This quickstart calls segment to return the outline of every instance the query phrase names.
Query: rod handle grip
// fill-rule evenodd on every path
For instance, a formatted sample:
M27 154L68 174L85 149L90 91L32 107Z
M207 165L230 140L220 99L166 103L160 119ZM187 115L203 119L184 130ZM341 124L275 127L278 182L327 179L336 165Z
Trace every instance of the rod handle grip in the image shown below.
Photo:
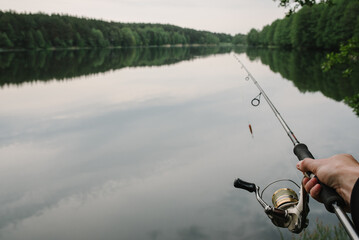
M243 189L248 191L251 192L255 192L256 190L256 185L254 183L250 183L242 180L239 178L234 181L234 187L237 188Z
M334 204L335 202L339 206L345 207L345 203L343 199L335 190L320 182L320 180L315 176L320 184L322 189L319 195L325 206L328 211L334 213L333 203ZM294 148L294 153L300 161L306 158L308 158L315 159L311 153L306 145L302 143L298 143ZM310 172L305 173L310 177L314 176L314 174Z

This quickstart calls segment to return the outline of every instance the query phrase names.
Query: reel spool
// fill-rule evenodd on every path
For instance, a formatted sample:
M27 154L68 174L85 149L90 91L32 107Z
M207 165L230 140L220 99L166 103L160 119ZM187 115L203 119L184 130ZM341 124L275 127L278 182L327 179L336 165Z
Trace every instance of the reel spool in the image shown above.
M299 200L297 195L295 191L289 188L280 188L282 189L278 189L273 195L272 198L272 202L274 207L280 209L285 210L292 206L297 204Z

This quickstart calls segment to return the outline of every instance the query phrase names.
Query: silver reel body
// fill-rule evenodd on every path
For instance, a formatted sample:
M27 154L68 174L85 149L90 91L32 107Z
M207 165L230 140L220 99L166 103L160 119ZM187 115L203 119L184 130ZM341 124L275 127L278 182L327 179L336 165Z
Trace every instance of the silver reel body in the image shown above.
M265 202L260 194L259 190L260 188L254 184L246 182L240 179L236 179L234 183L234 187L244 189L250 192L254 192L257 200L263 208L265 212L275 226L283 228L288 228L288 230L294 233L299 233L308 226L308 222L307 216L309 212L308 199L308 195L301 184L299 194L299 200L294 191L290 189L280 189L273 194L272 200L279 200L279 205L278 202L273 202L274 207L269 205ZM279 190L287 190L287 193L280 193ZM295 194L288 194L288 192L293 193Z

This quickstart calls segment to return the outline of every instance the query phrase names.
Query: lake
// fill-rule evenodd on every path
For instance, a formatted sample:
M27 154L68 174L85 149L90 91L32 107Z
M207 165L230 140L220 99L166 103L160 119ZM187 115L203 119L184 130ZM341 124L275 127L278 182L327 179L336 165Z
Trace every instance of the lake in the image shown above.
M274 180L290 178L300 184L301 174L294 168L297 160L292 151L293 145L262 97L259 107L253 107L250 101L260 93L253 83L245 80L246 74L234 57L234 52L261 85L300 141L307 145L315 157L322 158L338 153L351 153L358 159L359 139L359 119L343 99L359 92L359 80L343 79L338 72L330 76L321 72L320 67L324 54L273 50L211 47L179 48L134 48L130 49L21 52L0 54L0 227L0 239L87 239L270 239L291 238L289 230L274 227L252 194L232 187L234 179L239 177L263 187ZM317 219L327 224L337 224L338 220L320 204L310 199L310 228L314 227ZM271 196L279 185L265 191L264 197L269 204ZM291 183L281 183L296 190ZM253 137L248 129L252 125Z

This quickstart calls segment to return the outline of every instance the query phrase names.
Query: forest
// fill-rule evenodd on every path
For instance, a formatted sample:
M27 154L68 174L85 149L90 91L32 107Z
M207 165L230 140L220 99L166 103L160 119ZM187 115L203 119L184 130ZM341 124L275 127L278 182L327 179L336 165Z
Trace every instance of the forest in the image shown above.
M310 49L322 49L335 50L339 48L340 44L345 43L350 39L359 38L359 0L332 0L333 4L317 4L310 7L306 6L295 13L282 19L277 20L268 25L264 26L261 30L251 29L247 36L247 44L253 46L277 46L283 48Z
M191 45L198 44L202 45L226 43L231 44L246 44L250 46L270 47L274 46L282 48L338 50L342 43L346 43L351 39L359 39L359 0L332 0L333 4L317 4L310 7L306 6L291 15L275 21L265 26L260 30L252 29L246 34L240 34L233 35L222 33L214 33L207 31L202 31L165 24L135 23L108 22L100 20L55 14L49 15L42 13L18 13L11 11L4 12L0 11L0 49L36 49L93 48L120 47L177 45Z
M126 23L112 22L108 22L100 20L74 17L72 16L55 14L49 15L41 13L32 14L18 13L11 11L4 12L0 11L0 49L40 49L63 48L94 48L117 47L150 46L175 45L212 44L227 43L231 43L232 39L232 35L221 33L214 33L206 31L202 31L165 24Z

